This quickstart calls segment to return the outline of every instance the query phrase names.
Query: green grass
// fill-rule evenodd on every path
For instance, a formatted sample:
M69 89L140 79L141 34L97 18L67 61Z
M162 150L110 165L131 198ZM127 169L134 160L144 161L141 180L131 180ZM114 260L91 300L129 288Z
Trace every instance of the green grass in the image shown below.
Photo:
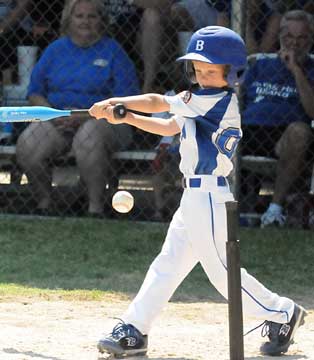
M115 296L125 298L135 295L151 262L160 251L168 225L161 224L129 222L125 221L107 221L88 219L50 219L46 220L3 218L0 221L0 295L2 299L10 297L41 297L49 299L78 299L97 300ZM287 296L313 297L314 269L313 263L314 253L314 234L308 231L240 229L242 265L268 287ZM211 286L199 265L193 271L176 292L174 299L184 301L221 300L221 298Z

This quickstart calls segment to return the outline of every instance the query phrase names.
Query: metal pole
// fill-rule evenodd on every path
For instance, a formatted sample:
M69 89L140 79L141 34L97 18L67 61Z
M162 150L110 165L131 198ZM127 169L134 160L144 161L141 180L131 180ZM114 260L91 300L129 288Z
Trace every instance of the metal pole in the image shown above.
M240 250L238 236L238 203L235 201L226 202L228 238L226 245L227 258L228 290L229 329L229 340L230 360L244 360L243 326L242 297L241 288L241 281Z
M245 34L246 16L246 0L232 0L231 5L231 28L235 31L239 33L243 38L245 38Z

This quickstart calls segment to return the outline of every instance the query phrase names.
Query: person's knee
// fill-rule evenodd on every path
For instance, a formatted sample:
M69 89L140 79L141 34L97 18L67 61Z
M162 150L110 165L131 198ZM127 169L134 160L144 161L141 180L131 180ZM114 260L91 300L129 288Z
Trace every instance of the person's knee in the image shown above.
M193 19L186 8L180 4L173 4L171 8L171 18L175 27L176 27L178 31L191 31L193 30L195 25Z
M156 8L148 8L143 12L142 21L142 26L146 27L150 29L156 29L156 25L157 26L160 24L161 20L161 15L160 11Z
M301 122L294 122L289 125L286 131L287 131L287 142L292 146L296 146L307 147L312 137L312 131L309 125L305 123Z
M106 148L110 147L111 142L112 144L112 137L113 135L109 128L106 132L107 124L96 123L91 121L83 125L76 134L73 140L72 146L75 156L79 161L84 160L85 164L90 163L94 163L98 159L103 157L104 159L106 152Z
M93 121L89 121L85 123L84 123L78 130L73 139L72 147L75 153L85 152L89 152L93 150L93 149L100 140L99 137L99 133L97 124Z
M59 150L56 145L54 150L55 137L50 133L48 137L46 130L39 127L34 124L34 126L29 126L19 137L17 141L16 148L16 157L18 164L24 168L32 168L34 167L39 168L44 161L50 156L53 151L57 152Z
M16 159L18 164L23 167L31 167L35 164L38 163L38 155L40 151L40 148L36 148L36 145L38 145L38 141L37 141L35 136L29 132L25 130L20 136L17 141L16 146Z
M304 133L310 131L310 125L304 122L298 121L296 122L290 123L287 127L286 131L294 134L298 134L300 132Z
M313 139L312 131L309 125L305 123L301 122L295 122L290 124L289 124L276 147L276 151L279 156L281 156L288 153L294 156L302 155L307 149Z

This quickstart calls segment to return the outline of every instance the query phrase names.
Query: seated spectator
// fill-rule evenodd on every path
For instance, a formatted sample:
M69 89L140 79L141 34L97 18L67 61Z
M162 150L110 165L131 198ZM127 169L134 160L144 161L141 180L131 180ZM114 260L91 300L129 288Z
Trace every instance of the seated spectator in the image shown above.
M178 206L179 202L179 198L178 194L181 195L181 177L178 164L179 165L180 160L179 147L180 138L178 134L174 136L163 136L156 147L157 154L152 164L154 176L153 175L154 196L155 202L153 218L156 221L167 221L173 212ZM191 85L181 76L180 81L177 82L175 88L169 90L171 86L169 79L165 77L167 74L157 74L154 85L156 92L161 94L164 93L169 96L174 96L182 91ZM172 114L168 112L162 113L153 113L152 116L167 119L171 118Z
M137 6L137 0L132 1L128 0L103 0L104 5L109 18L110 30L111 35L121 44L138 69L139 69L141 65L140 54L137 47L137 41L140 30L140 25L142 13L141 7ZM140 1L149 3L149 0L142 0Z
M305 11L308 12L313 15L314 13L314 4L313 0L290 0L287 7L289 11L290 10L293 10L300 9Z
M101 0L71 0L66 3L62 16L61 27L63 36L47 47L33 70L28 93L31 105L42 106L48 106L60 109L88 108L96 101L113 96L120 96L138 94L139 90L138 80L136 76L134 65L117 42L106 35L106 14ZM51 170L48 162L72 148L80 174L81 178L87 187L89 202L88 212L92 215L102 216L104 207L103 198L107 175L110 168L110 154L116 150L122 149L128 146L132 140L132 128L125 125L113 126L104 121L97 121L91 118L80 120L73 118L60 118L52 121L39 123L31 123L20 136L17 143L17 161L25 173L37 196L38 204L38 212L47 212L51 203Z
M31 29L31 23L28 14L31 2L31 0L23 0L11 1L9 0L4 2L0 2L0 63L1 71L16 65L17 61L16 47L19 45L28 45L31 41L30 33Z
M280 21L285 11L301 9L314 15L314 5L313 0L293 0L289 1L279 0L252 0L247 2L246 11L246 43L249 54L256 53L269 53L279 51L279 40L277 35L280 29Z
M178 206L179 202L179 198L177 195L181 193L181 175L177 168L180 161L179 148L179 135L176 136L165 136L161 138L160 142L156 148L157 152L156 158L154 160L152 165L154 173L153 179L154 193L154 201L155 199L153 219L156 221L168 221L172 213ZM156 117L169 118L169 114L160 114ZM167 92L164 94L170 96L175 95L173 92Z
M178 32L192 32L204 26L217 24L223 26L228 26L228 15L230 1L226 0L212 1L208 1L182 0L178 1L174 0L152 0L148 1L134 0L134 3L144 8L142 19L142 29L141 33L140 46L143 59L144 71L143 87L142 88L143 93L155 91L153 86L157 72L161 65L172 64L177 56L177 40ZM175 86L177 79L173 79L173 86Z
M31 30L31 20L28 14L32 0L20 0L14 1L9 0L0 2L0 85L8 85L17 80L17 65L18 61L17 48L20 45L29 45L32 43ZM20 128L20 126L16 124L7 124L3 127L3 123L0 127L0 144L10 144L15 136L16 129Z
M193 31L198 28L216 23L223 26L227 26L225 13L226 15L230 0L209 1L181 0L103 0L106 7L110 15L110 30L113 35L124 47L137 66L139 74L144 76L141 78L142 88L142 92L147 92L154 91L153 86L156 75L160 70L172 73L174 62L177 56L177 39L178 31ZM174 87L177 79L177 78L171 79Z
M138 6L142 6L143 12L141 23L141 30L138 37L139 49L141 55L143 71L142 86L142 93L153 91L153 85L156 77L161 67L163 72L169 72L165 68L168 64L173 65L176 57L176 46L174 38L175 34L169 15L173 0L150 0L146 1L135 0L135 2Z
M286 12L281 20L279 36L281 50L276 54L262 54L255 56L251 60L242 89L243 93L243 104L242 119L244 136L242 142L242 150L244 154L267 156L274 156L278 158L274 193L271 203L261 219L261 226L275 224L284 225L285 219L283 208L288 194L292 190L297 180L305 182L304 171L311 169L307 161L313 139L313 134L311 128L311 122L314 117L314 60L309 56L309 51L313 43L314 35L313 19L311 15L301 10Z
M64 6L65 0L33 0L32 9L31 7L30 16L32 20L32 34L34 43L42 50L52 42L58 38L59 34L60 23L62 11Z
M285 1L281 0L268 1L266 0L252 0L247 3L246 14L246 37L245 39L249 54L262 52L269 53L278 51L279 47L279 40L277 35L279 32L281 19L286 7Z
M168 15L170 11L170 7L174 0L103 0L110 17L110 31L114 37L121 43L131 58L135 62L142 84L143 90L150 88L156 74L160 70L156 64L160 64L159 58L162 57L162 63L173 63L176 57L175 50L176 48L173 39L172 31L163 31L169 29L169 24Z
M173 3L171 10L171 15L175 22L178 31L189 31L193 32L198 29L210 25L216 25L228 27L230 24L229 16L231 0L208 0L200 2L193 0L180 0Z

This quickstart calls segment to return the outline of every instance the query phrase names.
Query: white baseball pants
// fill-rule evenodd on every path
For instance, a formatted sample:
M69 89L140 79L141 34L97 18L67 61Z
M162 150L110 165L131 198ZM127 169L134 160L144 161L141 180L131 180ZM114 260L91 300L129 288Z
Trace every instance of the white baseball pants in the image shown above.
M207 176L200 188L185 188L180 205L171 222L162 250L151 265L140 290L122 318L127 323L132 324L144 334L148 334L154 320L171 297L176 289L197 263L200 262L210 281L227 300L227 277L226 254L227 228L225 202L233 200L233 196L229 191L228 186L218 187L211 181L206 181L216 177ZM282 323L290 322L294 309L294 302L287 298L281 297L267 289L253 277L247 273L245 269L241 269L243 312L247 315L266 320Z

